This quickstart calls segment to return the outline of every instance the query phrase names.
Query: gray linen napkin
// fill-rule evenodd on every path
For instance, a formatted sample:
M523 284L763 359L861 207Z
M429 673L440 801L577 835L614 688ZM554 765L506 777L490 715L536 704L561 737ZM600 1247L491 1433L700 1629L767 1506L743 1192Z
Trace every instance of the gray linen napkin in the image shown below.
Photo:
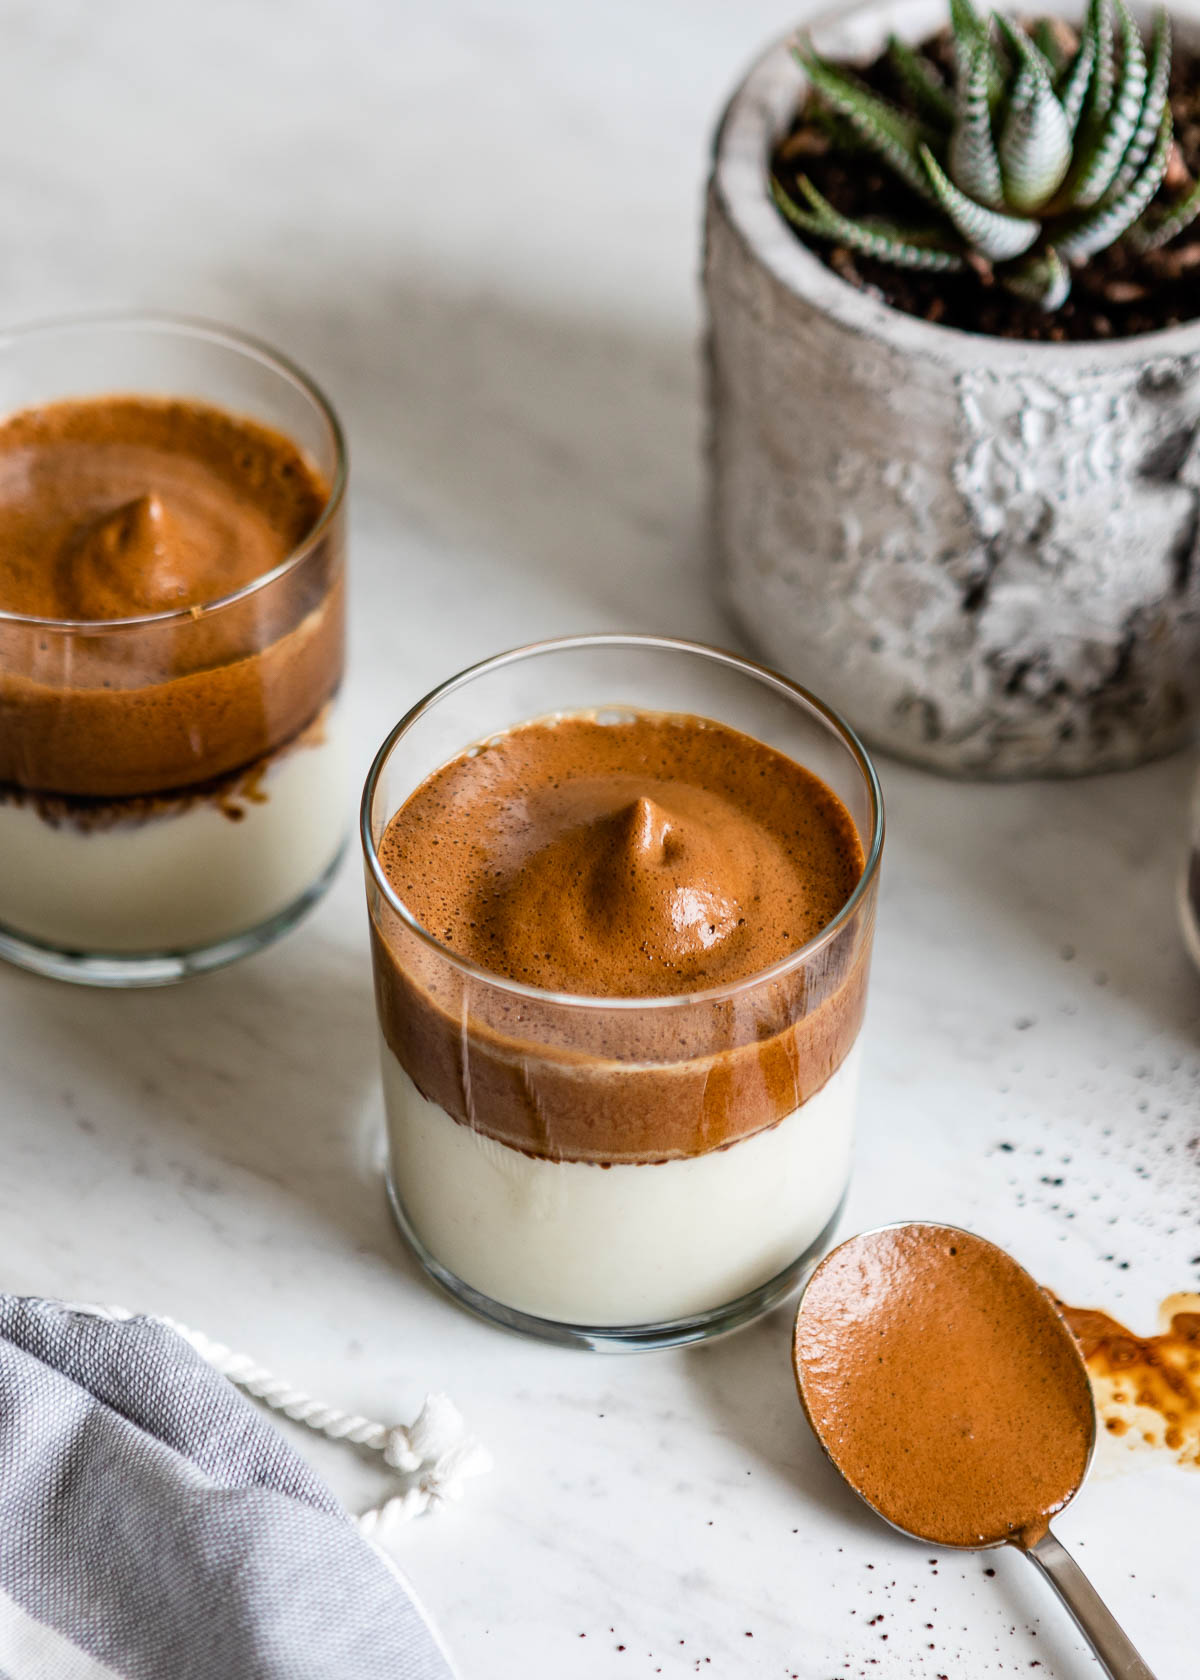
M150 1318L110 1321L52 1302L0 1295L0 1677L11 1680L453 1680L452 1665L397 1572L360 1536L339 1504L276 1431L172 1330Z

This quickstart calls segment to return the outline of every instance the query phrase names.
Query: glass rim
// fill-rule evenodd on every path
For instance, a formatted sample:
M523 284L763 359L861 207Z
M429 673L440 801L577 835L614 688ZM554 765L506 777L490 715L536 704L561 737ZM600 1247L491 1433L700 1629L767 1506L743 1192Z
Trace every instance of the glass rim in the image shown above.
M383 897L411 933L463 975L521 999L568 1008L622 1011L664 1009L720 1002L756 987L783 979L803 966L835 937L857 912L878 876L885 831L883 795L876 769L859 736L840 713L799 684L767 666L709 644L650 633L598 632L546 639L515 647L470 665L433 688L409 709L384 739L367 774L360 807L360 838L368 873ZM437 702L479 677L546 654L619 646L698 656L744 674L815 713L847 747L866 784L871 809L871 830L862 873L845 904L815 936L772 966L723 985L691 992L645 997L619 997L552 991L498 975L451 950L424 927L393 888L378 858L371 832L372 808L381 777L395 746Z
M335 461L328 499L312 529L270 570L216 599L158 612L106 620L78 620L22 614L0 608L0 626L22 626L42 632L99 635L140 630L148 626L200 620L249 598L299 567L325 537L344 500L348 476L348 454L344 429L333 405L316 381L285 354L257 336L203 318L180 314L120 310L53 317L0 331L0 359L9 346L39 337L80 331L130 328L204 341L231 349L273 371L307 398L328 428L333 444Z

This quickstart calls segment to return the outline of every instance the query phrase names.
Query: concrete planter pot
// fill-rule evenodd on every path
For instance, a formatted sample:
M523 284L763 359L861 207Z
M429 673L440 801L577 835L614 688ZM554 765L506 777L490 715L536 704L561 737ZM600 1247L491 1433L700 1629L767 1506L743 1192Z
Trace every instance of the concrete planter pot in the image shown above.
M705 283L709 312L711 476L714 537L724 590L741 624L765 657L839 706L875 745L948 773L993 777L1078 773L1129 766L1174 749L1192 733L1200 707L1200 323L1118 342L1053 346L1004 341L933 325L895 311L844 283L791 234L767 196L767 157L802 95L804 76L782 43L765 53L735 92L718 130L707 208ZM813 31L820 49L839 58L872 58L892 30L916 42L945 21L945 0L878 0ZM1197 40L1197 25L1175 13L1176 37Z

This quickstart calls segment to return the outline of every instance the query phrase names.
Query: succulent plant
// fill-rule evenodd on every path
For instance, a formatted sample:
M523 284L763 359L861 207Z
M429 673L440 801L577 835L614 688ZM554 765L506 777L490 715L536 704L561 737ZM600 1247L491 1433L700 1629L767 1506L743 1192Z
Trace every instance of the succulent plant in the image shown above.
M931 56L892 37L887 52L905 103L884 99L847 67L822 59L805 38L793 44L815 97L815 111L837 150L874 153L932 212L928 226L843 216L803 174L798 179L800 203L773 177L772 192L783 215L804 232L900 267L950 273L974 266L1017 295L1055 311L1069 296L1072 269L1124 237L1142 251L1168 243L1200 212L1200 182L1165 205L1154 202L1168 167L1174 136L1168 96L1172 36L1166 10L1157 12L1148 51L1125 0L1091 0L1079 35L1045 19L1029 31L1000 12L984 19L968 0L949 0L953 41L953 86Z

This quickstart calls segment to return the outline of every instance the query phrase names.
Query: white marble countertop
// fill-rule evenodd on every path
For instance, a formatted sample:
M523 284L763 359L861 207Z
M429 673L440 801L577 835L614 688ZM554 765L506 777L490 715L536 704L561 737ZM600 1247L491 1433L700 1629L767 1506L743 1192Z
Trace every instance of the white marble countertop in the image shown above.
M696 271L706 131L724 90L761 41L791 20L787 0L617 0L603 8L548 0L161 4L10 1L6 8L0 162L6 319L131 303L207 314L263 333L312 369L340 407L351 431L354 591L352 710L359 770L397 714L437 678L487 652L550 632L630 626L733 641L710 595L701 546ZM1093 1672L1064 1618L1016 1555L935 1555L893 1536L842 1492L807 1432L790 1387L787 1311L705 1349L611 1360L524 1344L472 1320L424 1284L391 1226L378 1173L381 1117L360 874L353 858L313 919L274 950L229 971L161 993L103 995L0 972L0 1279L5 1287L164 1311L250 1352L330 1399L383 1417L408 1418L431 1386L451 1392L498 1460L461 1506L408 1529L402 1558L471 1680L580 1680L623 1675L974 1677ZM1181 955L1171 904L1188 768L1177 759L1137 774L1064 786L958 787L885 762L890 831L870 1015L858 1166L844 1231L894 1217L941 1216L996 1237L1061 1293L1151 1328L1162 1295L1200 1284L1200 988ZM1193 1675L1200 1478L1112 1450L1061 1527L1162 1680ZM373 1501L385 1485L374 1467L308 1438L303 1445L350 1503Z

